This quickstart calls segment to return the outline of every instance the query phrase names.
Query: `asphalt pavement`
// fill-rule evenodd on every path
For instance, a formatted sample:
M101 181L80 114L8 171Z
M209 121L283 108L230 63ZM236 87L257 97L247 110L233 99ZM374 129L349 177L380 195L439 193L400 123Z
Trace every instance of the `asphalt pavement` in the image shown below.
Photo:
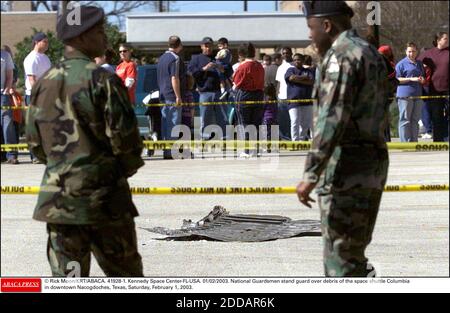
M255 243L200 241L164 241L155 239L164 237L141 229L158 226L172 228L180 228L183 219L200 220L216 205L222 205L233 214L265 214L286 216L292 219L320 219L317 204L311 209L301 206L294 194L278 195L172 195L132 196L141 214L136 219L139 250L143 258L145 276L323 276L322 255L322 242L320 237L302 237ZM367 255L381 276L408 277L422 276L435 277L449 276L449 191L432 192L396 192L384 193L372 243L367 250ZM163 160L160 156L145 158L145 165L130 181L131 186L163 187L292 186L297 184L302 174L306 152L282 152L279 158L241 159L219 159L208 156L204 159L182 160ZM35 221L31 219L37 195L1 195L1 276L50 276L51 272L46 258L46 243L47 239L45 223ZM449 152L395 152L390 153L390 166L388 184L449 184ZM27 155L21 154L19 165L1 164L1 186L39 186L44 168L42 164L31 164ZM93 258L91 276L104 276Z

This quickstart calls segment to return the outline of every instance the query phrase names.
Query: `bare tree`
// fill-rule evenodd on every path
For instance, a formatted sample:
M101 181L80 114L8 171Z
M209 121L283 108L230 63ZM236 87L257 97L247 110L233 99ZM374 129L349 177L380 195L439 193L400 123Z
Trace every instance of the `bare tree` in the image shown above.
M116 20L120 29L123 28L125 19L125 14L129 13L135 10L135 9L148 7L149 11L157 11L164 12L169 10L170 5L177 1L107 1L109 5L105 5L105 1L59 1L63 7L60 11L62 13L69 2L77 2L84 5L91 5L101 7L105 9L105 13L107 17L114 17ZM50 9L47 2L55 2L53 1L32 1L33 5L37 8L40 4L44 5L47 10L51 10Z
M48 1L31 1L31 10L33 11L37 11L40 5L42 4L45 8L47 11L51 11L51 10L47 2Z
M439 31L448 31L449 25L448 23L449 1L379 1L381 10L381 25L379 26L380 38L380 44L388 44L392 46L395 57L398 60L404 57L405 44L409 41L415 42L419 48L428 48L432 47L432 39L435 33ZM369 29L366 18L370 11L366 8L369 1L358 1L354 7L355 16L352 21L362 37L366 36Z
M12 11L12 1L1 1L1 12L8 12Z

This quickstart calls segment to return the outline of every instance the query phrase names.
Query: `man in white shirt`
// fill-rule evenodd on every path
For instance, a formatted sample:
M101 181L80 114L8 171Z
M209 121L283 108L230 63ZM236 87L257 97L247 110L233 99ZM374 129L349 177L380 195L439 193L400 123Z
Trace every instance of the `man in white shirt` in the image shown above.
M34 35L33 40L33 49L27 56L24 61L25 83L26 90L25 93L25 104L29 105L31 101L31 91L33 86L41 76L51 68L51 63L48 57L45 53L48 49L49 44L47 36L44 33L40 32ZM33 163L39 163L38 159L34 158L34 157L30 152L30 156Z
M47 36L43 33L39 32L34 35L33 40L33 49L27 56L24 61L25 80L26 94L26 104L28 105L30 101L31 91L32 88L35 83L45 72L51 68L51 63L48 57L45 53L48 49L48 45L49 45Z
M280 135L280 140L291 140L290 127L289 107L288 103L284 102L287 98L287 85L285 79L285 75L288 69L294 65L291 65L292 59L292 49L289 47L282 47L282 53L283 63L278 67L276 76L278 100L282 100L278 104L278 119Z

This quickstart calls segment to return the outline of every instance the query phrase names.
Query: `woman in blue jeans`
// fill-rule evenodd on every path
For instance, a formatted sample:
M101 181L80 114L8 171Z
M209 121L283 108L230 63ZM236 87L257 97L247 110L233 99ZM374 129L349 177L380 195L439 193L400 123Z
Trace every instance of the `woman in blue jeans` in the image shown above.
M422 62L417 60L417 47L414 43L410 42L406 46L406 57L397 63L396 68L396 76L399 81L396 94L399 110L399 134L401 142L418 142L419 127L418 123L421 117L421 113L423 105L423 100L416 98L422 96L422 85L426 83L425 78L425 71Z

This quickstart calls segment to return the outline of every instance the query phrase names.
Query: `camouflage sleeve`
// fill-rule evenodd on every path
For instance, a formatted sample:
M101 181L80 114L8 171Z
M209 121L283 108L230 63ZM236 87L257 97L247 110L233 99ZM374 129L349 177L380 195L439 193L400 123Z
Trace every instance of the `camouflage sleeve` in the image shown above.
M317 183L321 174L325 168L336 146L339 142L344 132L346 125L349 121L352 110L353 84L354 70L350 61L346 59L338 61L335 56L332 56L327 67L324 79L320 82L319 97L320 101L312 145L311 149L307 156L303 178L305 182Z
M38 117L41 109L35 105L36 101L35 101L40 95L40 87L41 83L39 80L33 87L32 93L33 93L32 101L27 111L26 117L25 130L25 134L29 149L32 153L37 159L47 165L47 157L44 151L41 140L41 135L37 123Z
M104 113L106 126L106 134L110 140L113 153L118 158L125 176L129 177L136 173L138 168L144 165L141 155L143 147L142 139L140 137L135 114L129 99L128 92L121 81L116 75L112 75L107 80L105 85L107 94L107 100Z

